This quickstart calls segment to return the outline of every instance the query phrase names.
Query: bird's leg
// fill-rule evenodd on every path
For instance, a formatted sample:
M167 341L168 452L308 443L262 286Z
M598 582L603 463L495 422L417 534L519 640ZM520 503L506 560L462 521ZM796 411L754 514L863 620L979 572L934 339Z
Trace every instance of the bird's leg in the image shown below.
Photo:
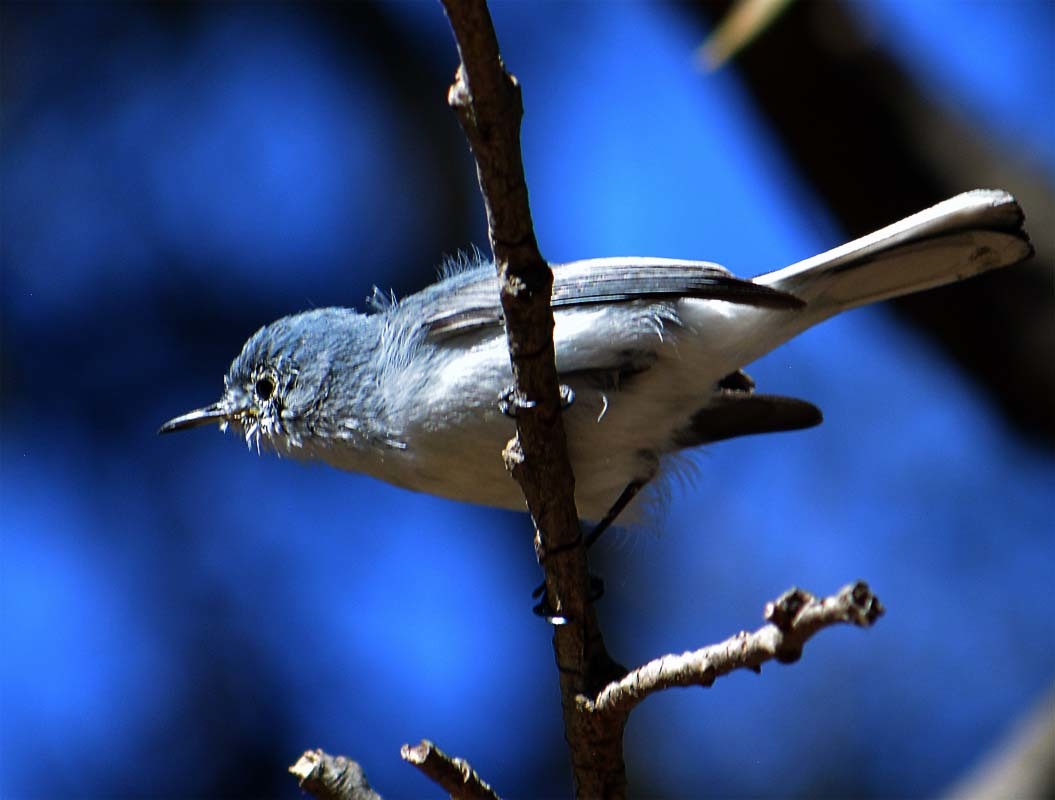
M645 480L636 480L629 483L605 515L585 539L585 546L588 550L614 522L626 507L646 484Z
M619 515L648 482L643 480L636 480L629 483L609 510L586 537L584 543L588 550L614 522ZM532 608L536 615L544 617L553 624L562 624L562 618L556 615L544 597L546 586L544 581L532 593L533 599L544 598ZM589 594L588 599L592 603L600 599L604 593L604 583L602 579L591 574L589 578Z

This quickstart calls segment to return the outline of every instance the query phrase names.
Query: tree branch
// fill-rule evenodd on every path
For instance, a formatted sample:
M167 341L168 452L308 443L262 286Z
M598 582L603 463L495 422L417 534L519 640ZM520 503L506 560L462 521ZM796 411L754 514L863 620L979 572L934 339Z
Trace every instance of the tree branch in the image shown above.
M359 763L342 756L331 756L320 749L306 751L294 765L289 768L289 772L297 776L300 787L314 796L318 800L382 800L380 795L371 788Z
M457 42L461 62L447 99L458 116L475 158L488 224L489 236L501 285L501 297L514 376L517 437L506 449L506 462L523 489L539 535L540 560L547 566L548 556L574 546L580 535L574 500L574 484L560 412L560 399L554 353L551 303L552 275L538 248L533 229L521 157L520 124L523 112L519 83L504 68L488 9L484 0L442 0ZM562 575L560 596L550 598L555 611L581 620L585 603L586 569L583 555L580 574ZM557 559L570 568L574 559ZM577 608L565 608L572 601Z
M571 753L577 791L580 796L612 796L626 792L621 732L599 731L578 711L578 697L593 694L622 670L607 654L590 600L586 559L574 499L574 478L568 457L555 360L551 306L552 274L539 251L533 229L521 156L520 123L523 113L520 86L504 68L490 15L484 0L442 0L456 40L461 62L448 98L457 115L473 152L487 216L490 240L501 285L501 296L514 379L513 406L516 410L517 435L502 455L522 489L536 527L535 550L545 571L548 606L567 623L554 628L553 644L560 678L565 734Z
M401 757L416 767L444 789L454 800L498 800L498 796L489 784L482 780L467 762L460 758L453 758L445 753L428 740L423 740L417 746L405 745L401 748Z
M836 595L820 599L800 589L792 588L766 606L764 616L769 624L752 633L742 632L720 643L679 655L667 655L649 662L604 688L593 701L583 701L582 706L587 713L624 720L633 708L650 694L672 687L711 686L717 678L741 668L760 672L762 663L774 659L781 663L793 663L800 658L805 643L823 628L843 623L869 628L884 612L884 608L865 582L857 582L840 590Z

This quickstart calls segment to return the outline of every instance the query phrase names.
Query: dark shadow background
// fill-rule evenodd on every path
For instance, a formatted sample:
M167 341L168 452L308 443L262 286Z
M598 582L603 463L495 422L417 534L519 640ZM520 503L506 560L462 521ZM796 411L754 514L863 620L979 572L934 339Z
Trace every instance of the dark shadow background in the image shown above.
M386 797L438 794L398 757L399 744L427 737L466 759L508 797L566 796L570 787L548 629L529 613L529 591L539 578L526 517L411 494L361 477L254 455L208 430L160 440L154 432L163 420L217 398L226 366L255 328L282 315L318 305L360 305L375 283L404 295L428 284L442 255L487 239L472 160L445 98L457 55L437 3L325 5L5 3L2 13L2 448L0 452L0 794L5 798L298 797L286 767L316 745L357 758ZM758 625L763 603L794 583L825 594L856 578L869 579L890 611L874 631L832 630L813 642L801 664L728 677L712 689L665 693L636 712L626 732L631 790L639 796L922 797L939 793L1001 739L1050 686L1055 669L1052 412L1055 119L1055 8L1048 2L798 4L728 69L707 75L692 60L720 8L690 4L495 4L494 17L507 62L525 87L524 154L540 244L551 261L624 253L711 259L747 276L782 266L968 188L999 185L1020 197L1039 253L1032 263L898 305L855 312L812 331L750 368L761 389L806 397L825 409L826 425L812 431L726 443L694 455L653 525L611 538L595 561L609 588L599 608L614 655L627 664L688 649Z

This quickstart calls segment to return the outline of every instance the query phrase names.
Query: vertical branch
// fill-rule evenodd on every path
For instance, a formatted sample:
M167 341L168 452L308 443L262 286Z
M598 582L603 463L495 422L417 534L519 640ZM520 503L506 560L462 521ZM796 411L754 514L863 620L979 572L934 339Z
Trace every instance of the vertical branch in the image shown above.
M514 379L512 406L516 411L517 435L502 455L522 489L536 527L535 548L546 575L547 603L568 623L555 627L553 642L560 678L566 737L570 746L577 790L581 796L609 796L625 794L625 773L622 757L622 731L601 730L579 710L579 697L596 692L617 670L607 655L589 598L586 559L574 499L574 478L568 457L555 360L551 306L552 273L540 254L533 229L521 156L520 123L523 113L520 86L504 68L490 15L484 0L442 0L456 40L461 62L449 96L473 152L487 216L490 241L501 286L501 296Z
M518 443L507 449L506 462L521 485L542 539L543 554L573 544L580 534L574 503L574 477L571 471L562 421L553 342L553 319L550 303L553 276L539 251L533 228L521 157L520 126L523 110L519 83L504 69L490 16L483 0L443 0L458 43L461 62L448 101L456 111L474 154L488 223L489 236L498 274L514 379Z

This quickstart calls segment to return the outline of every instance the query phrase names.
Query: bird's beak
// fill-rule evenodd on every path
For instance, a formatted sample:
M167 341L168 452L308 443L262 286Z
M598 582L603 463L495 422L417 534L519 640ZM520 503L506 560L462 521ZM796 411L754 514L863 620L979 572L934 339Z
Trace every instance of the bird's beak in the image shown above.
M196 427L215 422L225 422L232 417L233 413L228 404L221 400L211 405L195 410L172 419L163 424L158 431L159 435Z

